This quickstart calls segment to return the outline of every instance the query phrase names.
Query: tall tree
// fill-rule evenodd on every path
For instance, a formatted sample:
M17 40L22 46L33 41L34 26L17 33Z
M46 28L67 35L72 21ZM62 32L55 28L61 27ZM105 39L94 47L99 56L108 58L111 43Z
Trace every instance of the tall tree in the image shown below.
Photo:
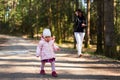
M90 41L90 32L89 34L90 30L90 4L91 0L87 0L87 26L86 31L85 42L85 46L86 48L89 47Z
M103 13L103 9L104 5L103 0L98 0L96 1L97 5L96 3L97 7L97 17L98 15L97 20L97 46L96 53L101 54L103 53L103 25L104 21L103 23L104 18L104 14L101 13Z
M105 46L104 44L105 48L105 55L109 57L114 57L116 53L116 49L115 36L114 27L115 29L114 24L114 0L104 0L104 20L105 34L104 38L105 40Z

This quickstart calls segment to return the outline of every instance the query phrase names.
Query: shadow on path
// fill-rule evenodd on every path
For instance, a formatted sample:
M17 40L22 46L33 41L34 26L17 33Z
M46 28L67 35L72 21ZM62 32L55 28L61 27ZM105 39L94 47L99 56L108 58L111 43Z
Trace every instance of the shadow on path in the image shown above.
M72 53L75 51L69 50L71 51L69 54L68 49L66 49L62 48L62 50L56 54L58 59L56 59L56 68L58 75L58 77L56 78L52 77L51 74L51 67L49 64L45 66L47 70L45 71L48 72L46 75L42 75L38 74L39 72L40 61L38 57L37 59L35 56L35 50L36 46L32 44L30 45L26 45L29 44L30 44L30 42L26 43L28 41L24 42L25 41L20 39L22 38L17 39L17 38L13 37L15 38L16 45L1 46L3 50L0 51L1 55L0 53L0 80L60 80L58 79L63 80L120 80L120 62L114 61L107 61L91 60L85 59L85 57L79 59L72 56L74 55ZM24 54L21 54L22 50L23 52L24 50L28 50L28 52L24 52ZM6 38L2 38L0 44L1 44L5 41L2 41L2 40ZM113 74L106 74L110 72ZM9 54L12 53L15 52L14 54ZM104 73L105 71L109 71L105 73ZM10 52L6 52L9 51L10 49ZM20 44L20 45L18 44L19 42ZM113 66L116 65L118 66ZM117 70L119 71L114 71ZM18 43L17 41L18 40ZM109 66L110 65L112 66Z
M63 80L67 79L72 80L72 79L75 80L78 79L76 80L81 79L94 80L120 80L120 76L115 76L101 75L86 75L88 74L84 75L77 75L66 73L68 74L59 74L59 76L55 79L63 79ZM16 80L18 79L19 80L19 78L25 78L23 79L28 78L37 78L35 79L40 78L48 78L49 79L50 77L51 80L55 78L51 77L51 75L50 74L44 75L35 74L31 73L24 73L20 72L22 73L0 73L0 79L4 79L7 78L11 79L14 78L12 79L16 78ZM7 77L2 77L5 75Z

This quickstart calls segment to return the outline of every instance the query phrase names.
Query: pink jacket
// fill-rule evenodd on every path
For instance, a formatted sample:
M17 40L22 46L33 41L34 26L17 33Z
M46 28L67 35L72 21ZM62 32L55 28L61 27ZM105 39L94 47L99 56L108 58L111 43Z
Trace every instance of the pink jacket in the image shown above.
M54 44L54 40L49 40L51 41L47 42L43 39L42 38L39 42L39 43L36 50L36 56L40 56L41 57L41 61L42 60L48 59L55 58L55 54L54 51L56 51L59 47Z

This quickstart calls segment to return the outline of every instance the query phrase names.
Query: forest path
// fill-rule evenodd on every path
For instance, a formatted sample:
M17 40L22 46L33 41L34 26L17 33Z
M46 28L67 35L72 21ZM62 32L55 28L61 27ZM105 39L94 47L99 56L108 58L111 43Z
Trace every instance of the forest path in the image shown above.
M47 63L45 69L47 74L45 75L40 75L39 73L40 59L35 56L35 52L38 41L36 41L24 39L20 37L10 36L4 35L0 35L0 80L120 80L120 61L108 59L100 58L86 54L84 54L84 56L80 58L77 58L77 54L73 54L76 52L71 49L69 49L61 48L61 51L57 52L56 53L56 70L58 74L58 77L55 78L51 76L51 68L49 63Z

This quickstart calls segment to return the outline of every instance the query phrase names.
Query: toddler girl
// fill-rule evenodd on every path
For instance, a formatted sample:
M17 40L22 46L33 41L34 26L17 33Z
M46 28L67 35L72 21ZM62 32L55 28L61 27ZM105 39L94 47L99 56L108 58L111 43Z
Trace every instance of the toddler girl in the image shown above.
M50 63L51 63L52 72L52 76L55 77L57 77L57 74L55 68L55 55L54 51L60 50L59 49L59 47L54 44L54 40L56 40L52 38L51 35L50 29L44 29L42 35L42 39L40 40L36 50L36 56L41 58L41 67L40 74L44 75L45 74L45 70L44 69L45 63L49 62Z

